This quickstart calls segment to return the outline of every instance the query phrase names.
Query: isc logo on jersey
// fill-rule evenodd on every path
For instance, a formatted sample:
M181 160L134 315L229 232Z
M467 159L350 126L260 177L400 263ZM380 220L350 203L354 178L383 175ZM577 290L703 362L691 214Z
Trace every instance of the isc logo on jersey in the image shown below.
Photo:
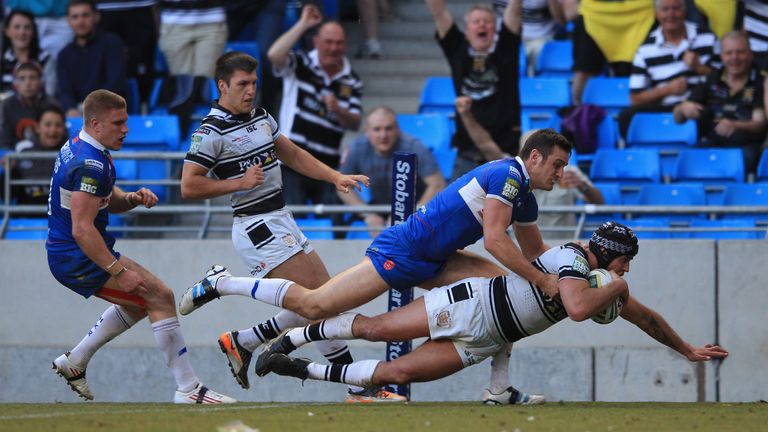
M85 167L92 168L93 168L101 172L103 171L104 167L103 163L99 161L92 159L85 159L84 162Z
M511 178L507 178L502 191L502 195L507 198L511 200L515 198L519 191L520 185L515 179Z
M82 177L80 186L79 190L91 194L95 194L97 190L98 184L97 180L89 177Z

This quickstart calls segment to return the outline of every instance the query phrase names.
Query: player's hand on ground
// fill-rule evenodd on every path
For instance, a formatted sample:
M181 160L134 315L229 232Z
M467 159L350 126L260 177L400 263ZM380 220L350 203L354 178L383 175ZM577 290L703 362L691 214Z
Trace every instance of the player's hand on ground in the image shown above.
M126 268L126 271L115 278L119 286L126 292L130 294L142 297L146 296L148 294L148 290L145 279L137 272Z
M707 344L703 347L695 348L686 356L691 361L708 361L712 359L724 359L729 355L728 351L717 345Z
M545 294L549 297L552 298L559 294L558 281L558 276L553 274L542 274L538 281L536 281L536 286Z
M249 190L254 188L264 183L264 174L261 165L256 165L248 168L245 172L243 176L240 180L241 184L240 190Z
M334 184L337 190L341 192L348 193L352 189L360 192L362 189L359 183L361 183L368 188L370 184L370 180L367 176L354 174L355 175L345 175L341 174L334 180Z
M141 188L134 192L129 193L129 202L134 205L141 205L147 208L150 208L156 205L158 201L158 198L154 192L147 188Z

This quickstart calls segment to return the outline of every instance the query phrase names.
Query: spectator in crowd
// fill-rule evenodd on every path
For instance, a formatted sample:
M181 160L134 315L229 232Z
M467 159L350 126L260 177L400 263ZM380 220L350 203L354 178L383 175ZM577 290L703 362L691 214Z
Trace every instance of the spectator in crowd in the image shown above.
M722 55L723 69L714 71L708 75L705 82L695 87L687 100L676 105L673 112L676 121L682 122L688 119L697 120L702 144L717 147L733 147L742 148L744 155L745 167L748 172L755 172L764 140L767 122L764 107L764 97L763 78L753 61L747 34L739 30L725 34L722 41Z
M0 57L0 71L2 78L0 85L0 92L11 92L13 88L13 70L17 64L35 61L43 67L43 79L47 93L51 95L55 94L56 84L56 62L49 53L41 49L36 25L33 16L28 12L20 10L13 10L5 18L3 24L2 49L2 57Z
M367 174L371 180L370 185L371 200L368 204L391 204L393 154L397 151L416 153L418 160L418 177L416 190L417 206L425 205L434 195L445 187L445 180L433 155L419 140L400 131L395 112L390 108L382 106L376 108L366 115L364 129L366 133L357 137L346 150L342 158L340 171L345 174L361 172ZM382 230L387 225L387 216L376 213L368 213L363 216L373 238ZM343 202L350 205L365 205L365 201L353 190L348 193L337 193Z
M357 8L362 22L365 29L365 34L366 38L365 42L361 47L357 56L367 58L380 58L384 55L382 47L378 37L379 35L379 23L380 17L387 17L391 20L393 16L388 0L357 0Z
M540 207L555 206L564 206L575 205L578 199L593 204L604 204L605 200L601 192L592 183L586 174L581 171L577 165L569 165L564 168L563 175L550 191L540 190L534 190L534 194ZM546 227L557 227L572 228L576 226L576 215L572 213L540 213L537 224L546 231ZM545 238L573 238L573 231L555 231L545 234Z
M767 65L768 41L768 3L760 0L744 0L744 6L743 29L748 35L751 49L758 65L765 69Z
M362 80L353 72L346 55L346 38L343 28L336 22L330 21L322 24L313 39L314 50L308 52L291 52L291 48L297 43L304 33L321 23L323 17L316 5L308 4L302 8L301 16L294 26L278 38L268 51L268 56L277 75L283 78L283 97L280 116L283 132L288 138L322 162L334 169L339 168L341 139L345 130L358 130L361 118ZM283 172L284 191L286 202L290 204L306 204L309 199L314 203L338 203L335 189L329 184L318 182L286 168Z
M57 97L69 118L81 115L80 106L87 95L98 88L124 94L126 64L124 45L116 35L97 31L100 15L93 0L70 0L67 11L67 19L76 37L60 52L57 65L58 87Z
M17 143L15 149L16 153L29 152L41 152L45 151L58 152L67 139L64 114L63 110L57 105L45 105L39 110L34 127L35 133L28 139L23 140ZM13 187L12 194L18 204L47 204L50 189L48 183L53 172L54 158L49 159L14 159L11 169L11 177L16 180L38 180L45 181L45 184L33 185L21 185Z
M565 24L562 0L522 0L522 38L528 67L527 74L533 77L535 70L535 66L540 52L547 41L552 40L557 32L559 25ZM494 0L494 7L497 17L497 27L501 29L501 20L509 0Z
M278 112L280 88L282 84L280 79L276 77L272 69L272 65L267 55L267 50L282 33L285 16L285 3L281 0L267 0L256 2L252 0L230 0L225 3L229 33L229 40L256 40L259 49L260 79L257 105L272 113ZM251 32L244 32L247 28Z
M13 149L18 141L31 138L34 132L35 120L42 105L56 104L56 100L46 95L43 89L41 66L34 62L18 63L13 72L14 79L13 83L14 89L13 95L2 102L2 119L0 125L0 148L7 149Z
M99 0L97 7L101 16L99 24L99 29L104 32L111 32L120 37L126 49L126 76L137 80L142 101L147 100L149 96L155 75L155 66L156 50L158 39L156 0L143 0L127 2L123 0Z
M522 8L519 0L511 0L505 9L503 23L496 42L495 15L491 6L474 6L465 14L466 34L460 31L443 0L425 0L437 27L437 39L450 66L453 83L456 94L470 97L473 101L471 108L474 115L505 153L517 154L520 134L520 110L518 80L518 69ZM472 141L462 122L457 122L456 131L452 138L452 146L459 149L452 177L457 178L488 160Z
M73 39L73 32L66 18L67 14L68 0L4 0L5 7L11 10L23 10L28 12L34 16L37 27L40 46L41 50L48 52L54 59L58 58L58 53Z
M611 76L629 76L632 68L631 62L637 48L642 42L653 24L653 6L651 1L640 1L620 0L608 2L599 0L564 0L563 4L566 21L574 21L573 40L573 61L572 100L573 105L581 104L583 91L589 78L599 74L609 65Z
M170 74L175 75L185 75L213 77L214 73L214 59L218 58L223 54L228 34L223 0L160 0L160 36L159 41L160 47L168 63Z
M650 32L647 39L638 49L633 62L633 70L630 79L630 107L621 112L619 116L620 133L625 137L632 118L636 112L671 111L675 105L688 97L690 88L703 81L704 76L718 67L718 57L719 47L716 37L713 33L699 29L696 25L685 21L685 0L657 0L656 5L656 17L660 25Z

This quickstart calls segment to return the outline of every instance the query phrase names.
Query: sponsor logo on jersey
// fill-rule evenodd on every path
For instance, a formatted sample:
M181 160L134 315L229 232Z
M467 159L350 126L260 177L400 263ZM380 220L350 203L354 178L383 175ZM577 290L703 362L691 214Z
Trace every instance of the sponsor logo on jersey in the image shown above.
M520 173L515 166L510 166L509 169L509 175L512 176L518 177L522 177Z
M435 320L438 327L446 327L446 328L451 326L451 320L450 311L441 311L436 315Z
M257 166L266 167L273 163L277 158L276 152L273 146L267 150L256 155L246 160L242 160L238 162L241 173L242 172L253 166Z
M394 262L390 260L386 260L383 265L383 268L388 271L390 271L394 269L395 268L395 264Z
M589 274L590 268L588 261L584 257L580 256L576 256L572 265L573 270L586 276Z
M95 194L97 190L98 186L98 180L88 177L82 177L80 186L78 190L88 193Z
M505 198L507 198L511 200L515 198L519 192L520 186L516 179L508 177L503 187L502 194Z
M85 159L84 162L85 167L92 168L93 168L101 172L103 172L104 166L102 162L92 159Z
M464 350L464 353L467 359L467 361L469 365L473 365L478 362L477 361L477 360L473 353L468 350Z
M189 149L188 153L193 155L198 153L203 140L203 136L199 134L198 135L199 130L194 133L191 137L190 149Z

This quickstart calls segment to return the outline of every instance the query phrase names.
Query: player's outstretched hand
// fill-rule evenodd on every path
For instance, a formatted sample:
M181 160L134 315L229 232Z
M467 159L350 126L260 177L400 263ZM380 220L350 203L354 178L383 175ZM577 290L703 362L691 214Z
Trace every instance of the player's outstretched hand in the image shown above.
M728 351L717 345L707 344L703 347L699 348L694 348L687 356L690 361L708 361L712 359L724 359L729 355Z
M130 198L131 203L138 205L142 205L147 208L150 208L156 205L158 201L158 198L154 192L147 188L142 188L137 191L132 193L133 194Z
M360 183L369 188L370 182L369 176L355 174L351 175L342 175L344 174L338 176L334 182L336 189L341 192L348 193L352 188L358 191L358 192L362 190Z

